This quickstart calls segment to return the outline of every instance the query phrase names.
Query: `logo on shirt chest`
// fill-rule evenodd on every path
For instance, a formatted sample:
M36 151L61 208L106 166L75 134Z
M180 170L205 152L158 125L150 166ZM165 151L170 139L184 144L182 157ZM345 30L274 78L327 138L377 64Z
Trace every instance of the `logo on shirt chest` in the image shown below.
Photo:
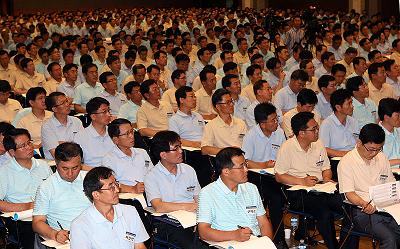
M275 150L279 150L280 146L280 145L275 144L271 144L272 149Z
M189 192L193 192L195 190L195 186L188 186L186 191Z
M148 168L150 164L150 161L146 160L145 161L145 167Z
M134 243L136 235L136 234L130 232L126 232L124 238L126 240L130 242Z
M249 215L255 215L256 213L256 211L257 207L255 206L246 206L246 213Z

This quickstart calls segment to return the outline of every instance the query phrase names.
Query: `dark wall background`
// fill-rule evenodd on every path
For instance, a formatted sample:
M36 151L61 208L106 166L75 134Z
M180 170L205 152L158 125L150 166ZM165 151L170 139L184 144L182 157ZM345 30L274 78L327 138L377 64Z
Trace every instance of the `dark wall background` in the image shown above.
M309 6L314 6L318 8L333 10L339 10L339 9L347 11L348 9L349 4L349 0L267 0L269 5L270 6L274 8L280 8L278 9L285 8L283 9L290 8L299 9L303 9Z

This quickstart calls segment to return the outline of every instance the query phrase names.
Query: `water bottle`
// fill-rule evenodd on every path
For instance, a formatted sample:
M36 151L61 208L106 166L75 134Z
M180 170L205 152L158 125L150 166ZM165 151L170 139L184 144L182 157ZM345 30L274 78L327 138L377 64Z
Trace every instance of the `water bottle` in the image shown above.
M305 243L303 239L302 240L301 238L300 243L298 247L298 249L306 249L307 248L307 244Z
M298 218L296 217L291 217L290 221L291 227L291 231L293 237L298 227Z

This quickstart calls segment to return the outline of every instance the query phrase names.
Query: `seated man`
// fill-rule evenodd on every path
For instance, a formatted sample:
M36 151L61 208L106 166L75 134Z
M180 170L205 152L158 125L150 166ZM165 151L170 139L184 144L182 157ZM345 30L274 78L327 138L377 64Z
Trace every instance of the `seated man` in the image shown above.
M3 143L4 137L6 134L8 132L14 129L14 126L10 124L7 122L0 122L0 168L6 165L7 162L11 159L10 155L5 148Z
M242 92L241 90L241 95L247 98L250 102L253 102L257 99L253 90L253 86L257 81L262 80L262 70L260 66L256 64L253 65L249 66L246 70L246 76L247 76L249 80L249 84L243 88Z
M318 86L320 90L320 91L317 95L318 101L315 107L316 111L320 114L322 120L327 118L327 117L333 113L333 111L330 104L330 98L332 94L336 89L336 85L335 78L331 75L323 75L319 78L318 82Z
M320 132L320 137L327 150L328 156L333 157L340 157L345 155L346 153L354 148L360 130L358 122L352 117L353 112L353 108L351 94L350 92L344 89L339 89L332 94L330 100L331 106L334 112L322 122Z
M396 221L389 215L383 215L377 212L373 202L370 202L369 187L377 185L396 181L391 171L389 162L386 156L381 152L383 148L385 140L385 133L381 127L376 124L367 124L361 129L358 141L356 147L344 156L340 161L338 166L339 192L345 194L347 200L351 202L353 205L361 207L361 209L355 207L351 210L355 227L354 229L372 234L379 242L379 248L385 249L394 248L398 248L400 244L400 229Z
M31 135L33 142L35 150L42 146L41 141L41 129L43 124L52 116L51 112L46 110L45 100L46 96L46 92L44 88L40 87L33 87L28 90L26 96L26 100L32 108L32 110L20 119L16 125L16 127L21 128L27 129Z
M4 80L0 80L0 122L6 122L10 123L14 120L16 113L22 109L21 105L18 101L14 99L10 99L10 93L12 89L10 84L8 81Z
M216 87L216 81L215 72L207 66L200 73L200 78L202 86L199 90L195 92L196 98L196 106L195 111L202 115L204 119L209 120L215 119L216 115L214 110L212 107L212 103L211 99Z
M0 212L17 212L32 209L34 197L37 190L42 181L49 177L52 173L46 162L33 158L33 146L29 132L25 129L10 129L4 137L2 144L11 158L5 164L0 167ZM33 248L34 240L34 234L32 230L32 222L22 221L16 224L7 219L5 224L10 230L9 232L16 238L20 238L20 243L23 248Z
M184 86L176 90L175 95L176 100L179 110L170 118L169 123L169 130L176 132L181 138L182 145L190 147L199 148L201 147L201 140L205 124L203 117L199 113L192 111L196 105L196 97L194 92L192 88L188 86Z
M91 249L89 248L104 249L115 248L117 245L119 249L147 249L143 242L149 239L148 235L135 208L128 205L119 204L118 192L119 192L118 183L111 169L104 167L98 167L88 172L83 181L83 188L86 196L93 204L76 218L71 225L71 249Z
M275 165L275 177L277 182L287 185L293 185L314 186L317 182L322 181L327 182L331 181L332 173L329 160L323 144L318 138L318 133L319 127L314 118L314 114L309 112L300 112L291 118L291 124L294 136L283 143L282 147L279 151ZM338 243L336 239L334 220L334 213L342 213L341 208L341 198L339 194L314 193L300 190L298 191L287 191L287 197L292 209L302 210L314 216L317 221L317 227L324 240L326 246L330 249L338 248Z
M46 105L48 109L53 111L52 117L47 120L42 126L41 135L44 154L46 159L54 159L54 154L55 148L61 143L65 142L72 141L75 134L82 130L83 130L82 122L77 118L72 116L69 116L71 109L70 110L71 104L70 100L64 93L58 92L52 92L46 99Z
M316 95L314 91L310 89L304 88L298 93L297 98L297 106L283 115L282 127L284 131L287 138L289 138L293 136L293 132L291 128L291 118L296 114L300 112L311 112L314 114L314 118L316 122L320 125L321 121L320 115L314 110L316 104L317 104L318 100Z
M281 110L283 114L296 107L297 101L297 96L301 89L303 89L308 79L308 74L304 71L300 69L294 71L290 77L290 81L288 85L285 87L276 92L274 100L274 104L277 108Z
M104 91L98 95L102 97L107 100L110 104L110 106L111 114L115 116L118 115L120 108L123 104L127 102L126 96L118 92L117 79L115 75L111 72L104 72L99 76L99 80L102 85L104 89Z
M395 94L394 89L390 84L386 83L386 76L384 66L382 63L372 63L368 68L368 72L370 80L368 84L369 94L370 99L377 105L379 105L379 101L383 98L395 98Z
M84 129L75 134L73 141L80 145L84 153L84 163L90 167L94 167L101 166L102 158L113 148L113 143L111 139L108 134L106 129L111 120L111 115L109 106L109 102L103 98L99 97L95 97L88 102L86 106L86 109L92 121L90 125Z
M139 131L142 136L152 137L159 131L168 130L168 120L174 113L172 108L170 104L160 101L161 96L160 94L160 90L155 80L145 80L140 86L140 91L145 100L142 105L137 112L137 127Z
M142 96L140 92L140 86L139 82L131 81L124 85L124 91L128 101L120 107L120 109L118 115L119 118L124 118L129 120L132 124L135 129L137 126L136 121L137 123L137 111L140 107L142 104Z
M377 123L377 107L373 101L369 97L368 85L361 76L356 76L351 78L347 79L346 85L346 89L351 92L352 95L353 113L352 117L356 119L359 125L360 130L365 124L372 123Z
M121 192L128 192L138 194L144 192L144 177L153 166L150 157L144 149L134 148L134 130L129 120L119 118L112 121L108 126L108 133L114 144L112 148L102 159L101 165L112 169L115 173L116 180L120 183L120 188Z
M383 148L383 152L389 160L391 166L399 167L400 165L400 106L398 101L394 99L390 98L383 98L379 103L378 109L378 113L380 121L380 125L383 129L385 133L385 142Z
M201 144L201 148L202 154L207 155L216 155L222 148L230 146L235 146L240 148L242 144L244 136L247 130L244 121L233 116L234 110L234 104L229 92L224 89L219 89L214 92L212 97L212 101L213 107L217 110L218 116L214 119L209 122L205 127Z
M41 184L36 194L33 216L32 226L34 231L42 237L54 240L61 244L65 244L69 238L69 231L71 222L87 208L91 205L89 201L85 196L83 190L83 179L87 172L81 171L82 166L81 162L83 155L82 150L78 144L67 142L58 146L55 150L55 158L57 169L56 173L52 175Z
M184 71L182 70L177 69L172 73L171 78L171 79L173 83L173 87L165 91L162 96L162 101L169 103L173 108L173 109L175 113L178 109L177 101L175 97L175 92L180 88L184 86L186 86L186 76Z
M148 204L152 206L156 212L170 212L180 210L195 212L197 208L197 200L200 190L200 186L197 178L196 173L192 167L186 164L182 163L183 159L180 138L174 131L160 131L153 137L151 150L154 157L158 162L145 177L144 181L147 200ZM182 248L203 248L200 242L192 236L195 236L191 228L186 229L175 227L166 223L157 222L154 226L156 227L160 235L165 235L169 241L177 245Z
M244 121L245 121L247 108L250 104L250 101L245 97L240 95L241 91L241 84L240 79L238 75L230 74L228 74L222 78L222 84L223 88L229 91L231 96L234 103L234 112L233 116L243 120Z
M218 152L216 159L216 170L219 177L216 181L208 185L200 191L199 199L198 218L197 218L199 233L201 239L215 242L232 240L239 241L245 241L249 240L251 235L273 237L273 233L271 224L266 214L260 195L256 186L247 182L247 163L244 157L244 153L241 149L232 147L227 147Z

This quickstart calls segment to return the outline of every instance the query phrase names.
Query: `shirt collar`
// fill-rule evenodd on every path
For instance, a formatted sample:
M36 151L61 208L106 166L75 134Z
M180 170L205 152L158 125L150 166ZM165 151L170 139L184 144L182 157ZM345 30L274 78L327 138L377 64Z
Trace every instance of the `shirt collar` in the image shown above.
M35 169L38 165L38 163L35 158L33 158L31 159L32 163L31 169L26 169L28 168L23 167L18 163L14 157L11 157L10 163L11 161L11 167L15 170L19 172L26 170L31 171Z
M214 119L216 120L216 124L220 127L224 127L229 126L229 127L233 125L234 123L234 118L235 117L231 116L232 120L230 124L229 125L225 123L219 115Z
M92 219L95 223L99 224L100 223L110 223L110 221L105 218L96 208L93 203L92 206L90 208L90 216L94 219ZM122 217L122 212L120 212L119 208L117 208L118 203L117 205L113 205L114 213L114 218L112 223L115 223L118 219Z
M289 95L293 95L297 96L297 94L295 94L289 86L286 86L287 91Z
M101 136L95 129L91 123L87 128L84 129L87 129L91 136L96 137L103 137L103 138L109 135L108 134L107 131L104 136Z
M353 106L355 107L359 107L364 105L356 99L357 98L352 97L353 102Z
M55 117L54 113L53 113L51 118L52 122L56 125L54 126L60 127L65 125L61 124L59 120ZM67 126L71 125L72 123L71 117L69 116L67 116Z
M162 164L160 161L159 161L156 166L158 170L162 173L167 176L174 175L166 169ZM181 167L181 164L177 164L177 172L176 176L177 178L180 174L184 173L184 169L185 168Z

